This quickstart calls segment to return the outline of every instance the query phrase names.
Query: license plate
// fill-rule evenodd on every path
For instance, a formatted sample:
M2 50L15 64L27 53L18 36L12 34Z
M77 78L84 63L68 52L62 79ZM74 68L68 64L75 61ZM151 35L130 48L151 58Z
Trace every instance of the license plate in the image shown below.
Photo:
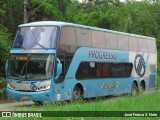
M25 99L29 99L29 96L23 96L22 99L24 100Z

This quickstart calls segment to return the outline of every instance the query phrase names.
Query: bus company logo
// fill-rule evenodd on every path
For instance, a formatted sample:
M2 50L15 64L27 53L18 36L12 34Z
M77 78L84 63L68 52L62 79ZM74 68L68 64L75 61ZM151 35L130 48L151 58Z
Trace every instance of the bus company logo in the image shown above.
M138 76L143 77L145 73L146 69L145 61L143 57L139 54L137 54L135 58L134 64L135 68L135 70Z
M33 83L31 83L30 87L33 91L37 90L37 86Z

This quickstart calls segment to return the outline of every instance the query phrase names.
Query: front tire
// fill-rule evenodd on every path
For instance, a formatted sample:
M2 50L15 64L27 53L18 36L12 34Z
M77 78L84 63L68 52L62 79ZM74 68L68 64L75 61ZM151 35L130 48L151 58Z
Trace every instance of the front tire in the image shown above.
M82 95L81 88L77 86L76 85L73 91L73 101L78 101L82 99Z
M44 104L44 102L40 101L32 101L36 104L35 105L39 106Z

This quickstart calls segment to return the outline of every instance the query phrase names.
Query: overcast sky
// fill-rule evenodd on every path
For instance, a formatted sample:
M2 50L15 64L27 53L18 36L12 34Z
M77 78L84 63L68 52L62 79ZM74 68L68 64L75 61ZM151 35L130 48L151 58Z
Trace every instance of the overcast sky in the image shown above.
M80 2L82 2L82 0L77 0Z

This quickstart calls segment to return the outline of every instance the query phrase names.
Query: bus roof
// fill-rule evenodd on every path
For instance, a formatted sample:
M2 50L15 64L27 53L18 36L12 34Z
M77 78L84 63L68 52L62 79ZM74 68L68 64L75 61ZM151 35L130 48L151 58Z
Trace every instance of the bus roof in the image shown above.
M127 35L125 36L129 35L128 36L138 37L146 39L150 39L155 40L155 38L151 37L150 37L139 35L128 33L116 31L107 29L100 28L88 26L77 24L64 22L56 21L40 21L36 22L33 22L19 25L19 27L23 27L36 26L57 26L61 27L66 26L78 27L81 28L94 30L108 32L116 34Z

